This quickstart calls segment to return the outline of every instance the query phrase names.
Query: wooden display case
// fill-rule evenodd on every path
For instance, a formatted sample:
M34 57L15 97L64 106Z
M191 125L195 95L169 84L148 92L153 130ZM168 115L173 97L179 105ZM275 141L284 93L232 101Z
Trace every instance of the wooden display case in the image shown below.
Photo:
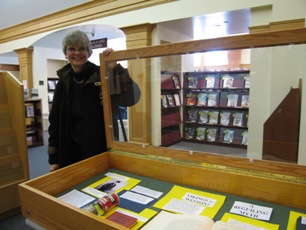
M112 118L108 86L109 76L107 77L106 66L108 62L113 61L130 60L129 67L132 76L140 76L146 79L150 74L150 70L145 68L146 76L137 73L143 70L143 66L135 66L149 61L140 62L139 59L175 54L182 54L209 51L215 49L238 49L250 47L264 47L268 46L306 43L306 28L294 30L263 33L252 35L245 35L180 43L115 52L106 57L101 56L101 69L103 100L107 137L107 141L110 151L103 153L91 158L24 183L20 184L19 189L23 215L32 221L48 229L127 229L88 212L63 202L56 198L57 195L109 169L121 170L125 172L187 186L191 186L245 198L258 200L286 206L306 212L305 196L306 192L306 170L305 166L279 162L233 157L220 156L196 151L182 150L153 146L149 143L135 142L119 142L113 141ZM135 128L139 134L142 129L148 128L139 125ZM152 95L143 95L140 100L146 99ZM135 111L144 109L136 107ZM129 119L133 119L131 112ZM147 87L146 84L140 86ZM280 228L285 229L285 225Z

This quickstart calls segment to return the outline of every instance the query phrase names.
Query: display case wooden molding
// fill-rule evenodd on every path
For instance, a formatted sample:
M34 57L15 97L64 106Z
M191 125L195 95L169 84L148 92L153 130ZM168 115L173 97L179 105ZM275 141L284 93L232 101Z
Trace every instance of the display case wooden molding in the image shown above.
M78 185L78 184L110 169L115 169L130 173L155 179L188 186L194 186L200 189L206 189L224 193L273 203L299 209L306 210L305 196L306 192L306 166L286 163L215 155L196 151L180 150L154 146L143 143L134 143L113 141L112 118L108 85L108 76L106 70L107 62L112 61L129 60L141 58L147 58L214 50L239 49L254 47L264 47L277 45L306 44L306 28L302 29L265 33L253 35L244 35L172 44L115 52L106 57L101 56L101 70L104 112L109 151L67 167L21 184L19 188L23 215L31 220L48 229L127 229L108 221L102 219L95 215L60 201L55 196Z

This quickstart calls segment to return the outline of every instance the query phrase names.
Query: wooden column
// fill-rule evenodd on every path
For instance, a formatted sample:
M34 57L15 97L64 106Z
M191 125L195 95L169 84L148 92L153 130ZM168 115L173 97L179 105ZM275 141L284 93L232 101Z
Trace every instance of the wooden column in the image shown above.
M20 78L22 82L26 81L26 85L24 85L24 88L27 88L29 92L29 98L31 98L31 90L33 87L33 83L32 60L33 48L22 48L14 51L18 54L18 58L20 69Z
M141 98L139 102L135 105L129 108L129 141L142 143L151 144L151 96L151 80L150 82L151 74L151 68L149 59L142 59L140 60L132 60L128 62L128 68L131 76L135 82L139 85L141 92ZM155 25L149 24L143 24L141 25L133 26L129 27L121 28L124 32L126 36L127 49L131 49L145 47L152 45L152 31Z

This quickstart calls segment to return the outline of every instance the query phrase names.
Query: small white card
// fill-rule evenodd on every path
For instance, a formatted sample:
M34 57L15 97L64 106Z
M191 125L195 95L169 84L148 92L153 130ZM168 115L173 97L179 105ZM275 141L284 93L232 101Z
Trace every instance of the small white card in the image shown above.
M229 212L245 216L256 219L264 220L269 221L273 210L272 208L261 206L255 205L248 203L236 201Z
M164 193L155 190L149 189L145 187L141 186L137 185L139 186L135 186L131 191L135 192L148 196L152 197L157 199L158 198Z
M122 198L126 198L124 199L130 200L134 202L136 202L141 204L145 204L145 205L154 200L152 199L154 198L152 198L142 195L129 191L128 191L123 194L119 196Z
M186 214L200 215L203 211L205 208L204 206L193 203L186 201L174 198L170 200L163 208L164 209L175 212Z
M95 198L91 196L77 190L73 190L57 198L72 205L79 208L95 200Z
M242 229L251 230L266 230L268 229L259 227L246 223L235 220L230 218L228 221L228 223L229 223Z

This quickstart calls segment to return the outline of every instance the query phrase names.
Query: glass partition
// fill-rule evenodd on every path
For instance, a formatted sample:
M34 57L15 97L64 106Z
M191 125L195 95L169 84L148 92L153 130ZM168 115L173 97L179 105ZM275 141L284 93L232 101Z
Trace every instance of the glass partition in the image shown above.
M303 116L305 110L303 106L302 81L306 75L305 67L306 39L306 29L295 30L253 35L246 35L165 45L115 52L108 57L101 57L103 91L104 97L110 96L110 101L104 98L104 103L108 128L112 134L108 141L136 143L143 145L149 145L228 156L245 157L252 159L262 159L283 162L305 164L305 131ZM106 70L105 66L116 60L127 67L129 74L119 75ZM229 61L222 60L223 65L215 65L211 55L213 50L223 50Z

